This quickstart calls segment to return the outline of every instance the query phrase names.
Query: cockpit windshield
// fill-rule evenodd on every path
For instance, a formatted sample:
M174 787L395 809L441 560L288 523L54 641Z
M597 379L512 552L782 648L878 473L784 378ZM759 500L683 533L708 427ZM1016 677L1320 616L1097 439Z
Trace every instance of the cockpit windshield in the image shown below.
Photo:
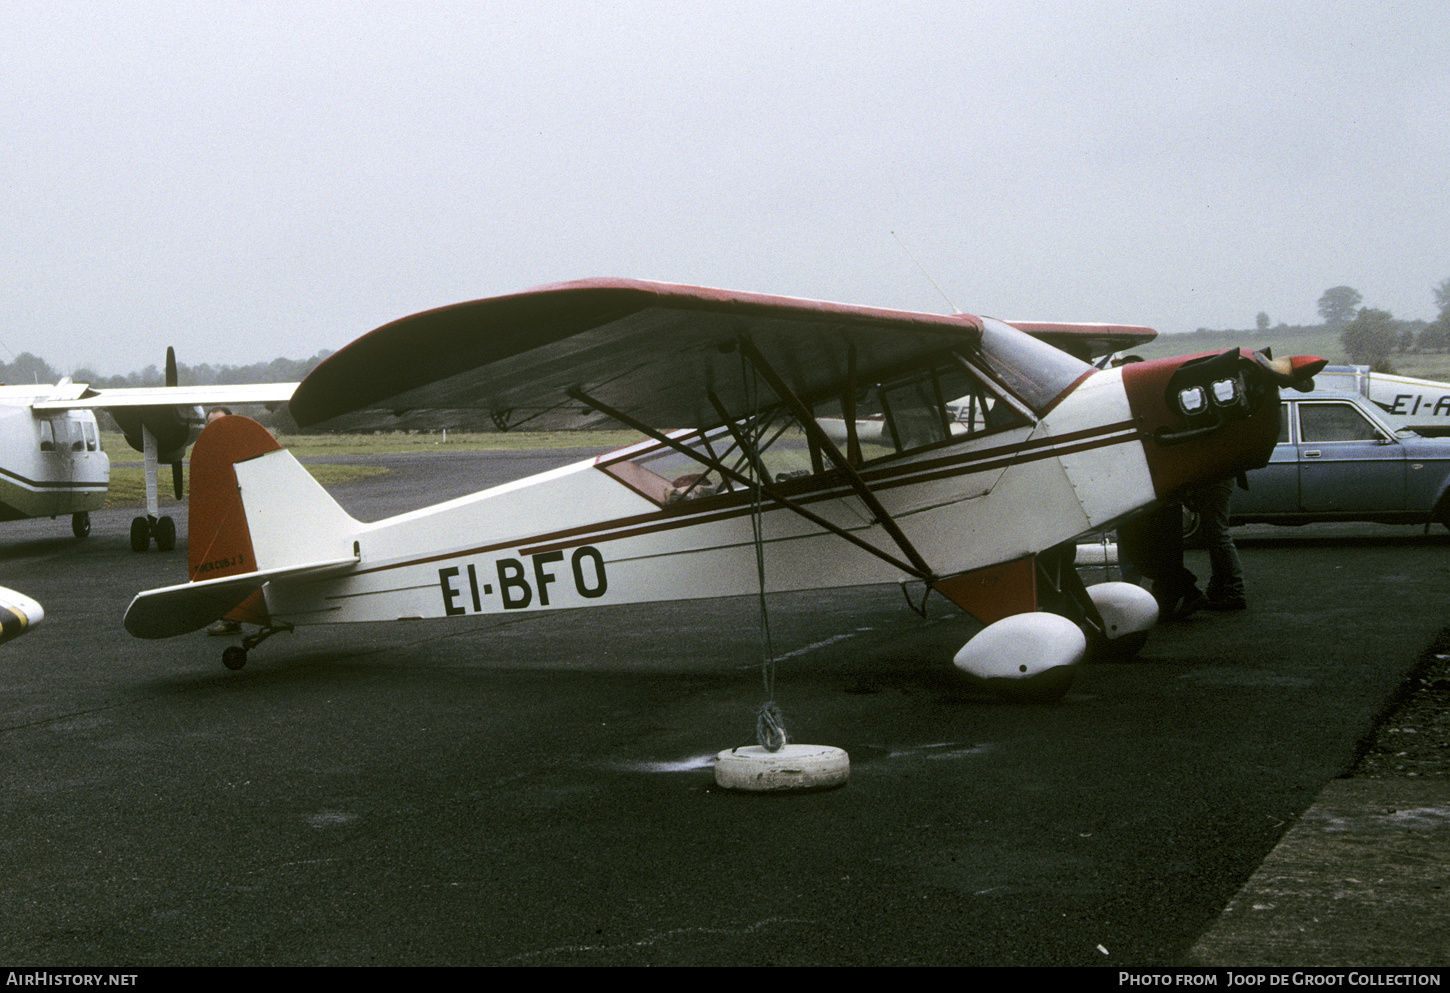
M979 352L980 359L994 375L1037 414L1045 414L1067 390L1093 370L1092 366L1055 347L992 318L982 318L983 330Z

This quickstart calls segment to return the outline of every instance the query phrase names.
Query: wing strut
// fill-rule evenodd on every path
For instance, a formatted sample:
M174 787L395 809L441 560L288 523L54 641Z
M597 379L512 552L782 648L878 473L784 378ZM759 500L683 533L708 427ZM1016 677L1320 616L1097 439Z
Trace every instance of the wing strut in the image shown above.
M683 454L747 489L756 485L754 481L711 456L692 448L585 393L575 386L567 391L570 397ZM837 525L806 509L782 495L777 488L762 479L760 483L761 491L781 506L887 562L904 572L924 580L933 578L927 570L915 567L884 551Z
M776 394L794 414L812 443L819 446L838 469L881 526L890 536L915 567L912 571L922 578L932 578L932 570L854 468L815 420L811 412L776 372L748 338L742 336L739 341L742 352Z

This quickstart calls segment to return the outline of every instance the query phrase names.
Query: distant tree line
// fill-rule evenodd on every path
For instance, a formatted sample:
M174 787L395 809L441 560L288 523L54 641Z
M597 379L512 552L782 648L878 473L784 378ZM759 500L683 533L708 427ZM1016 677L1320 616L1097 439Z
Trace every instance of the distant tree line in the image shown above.
M251 384L257 383L298 382L331 352L324 349L311 358L296 360L283 358L242 366L202 364L191 366L178 362L177 367L179 385ZM85 366L70 374L70 380L100 389L156 387L165 385L165 371L154 364L124 375L104 376ZM0 362L0 384L21 385L39 383L56 383L63 377L43 359L23 351L10 362Z
M1396 319L1388 310L1362 306L1362 295L1350 286L1338 286L1327 289L1317 302L1318 313L1324 320L1324 328L1336 333L1352 364L1375 366L1380 371L1393 371L1388 362L1394 353L1403 354L1450 351L1450 277L1432 288L1438 309L1438 316L1434 321ZM1271 323L1268 313L1260 312L1255 318L1259 332L1269 331ZM1290 327L1282 323L1275 329L1281 331L1303 331L1304 327Z
M1438 317L1431 322L1398 320L1387 310L1360 306L1362 299L1358 292L1348 286L1332 287L1318 300L1319 312L1331 330L1338 329L1340 340L1352 362L1387 369L1392 353L1439 352L1450 350L1450 277L1432 288L1438 308Z
M331 352L324 350L309 358L297 360L283 358L242 366L201 364L196 366L177 363L178 384L184 386L201 385L298 382ZM141 388L165 386L165 370L149 364L145 369L123 375L103 376L88 368L81 368L70 374L70 380L100 389ZM44 360L28 352L21 352L11 363L0 362L0 384L20 385L57 383L63 377ZM285 407L274 412L266 412L260 409L246 411L274 430L296 430ZM101 410L98 415L103 429L114 430L115 426L108 414Z

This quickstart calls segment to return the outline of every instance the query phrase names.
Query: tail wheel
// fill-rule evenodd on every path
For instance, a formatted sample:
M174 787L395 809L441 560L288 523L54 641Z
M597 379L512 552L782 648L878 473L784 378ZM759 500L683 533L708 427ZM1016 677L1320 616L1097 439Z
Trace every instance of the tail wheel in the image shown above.
M73 514L72 519L72 528L74 536L78 538L84 538L89 535L91 528L91 524L88 512L78 512Z
M235 671L241 669L245 666L248 654L245 648L238 646L230 646L223 651L222 662L227 669Z

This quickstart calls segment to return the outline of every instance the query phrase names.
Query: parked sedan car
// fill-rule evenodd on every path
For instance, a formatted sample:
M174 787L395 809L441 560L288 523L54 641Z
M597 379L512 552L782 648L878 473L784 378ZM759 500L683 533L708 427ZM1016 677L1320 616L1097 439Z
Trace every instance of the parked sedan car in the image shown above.
M1424 437L1403 430L1397 433L1383 421L1375 405L1360 395L1339 391L1317 391L1284 397L1280 436L1269 465L1247 474L1249 489L1234 488L1230 512L1232 524L1265 523L1292 525L1328 521L1365 521L1387 523L1440 522L1450 528L1450 438ZM1195 514L1185 513L1186 538L1194 538L1199 527Z

